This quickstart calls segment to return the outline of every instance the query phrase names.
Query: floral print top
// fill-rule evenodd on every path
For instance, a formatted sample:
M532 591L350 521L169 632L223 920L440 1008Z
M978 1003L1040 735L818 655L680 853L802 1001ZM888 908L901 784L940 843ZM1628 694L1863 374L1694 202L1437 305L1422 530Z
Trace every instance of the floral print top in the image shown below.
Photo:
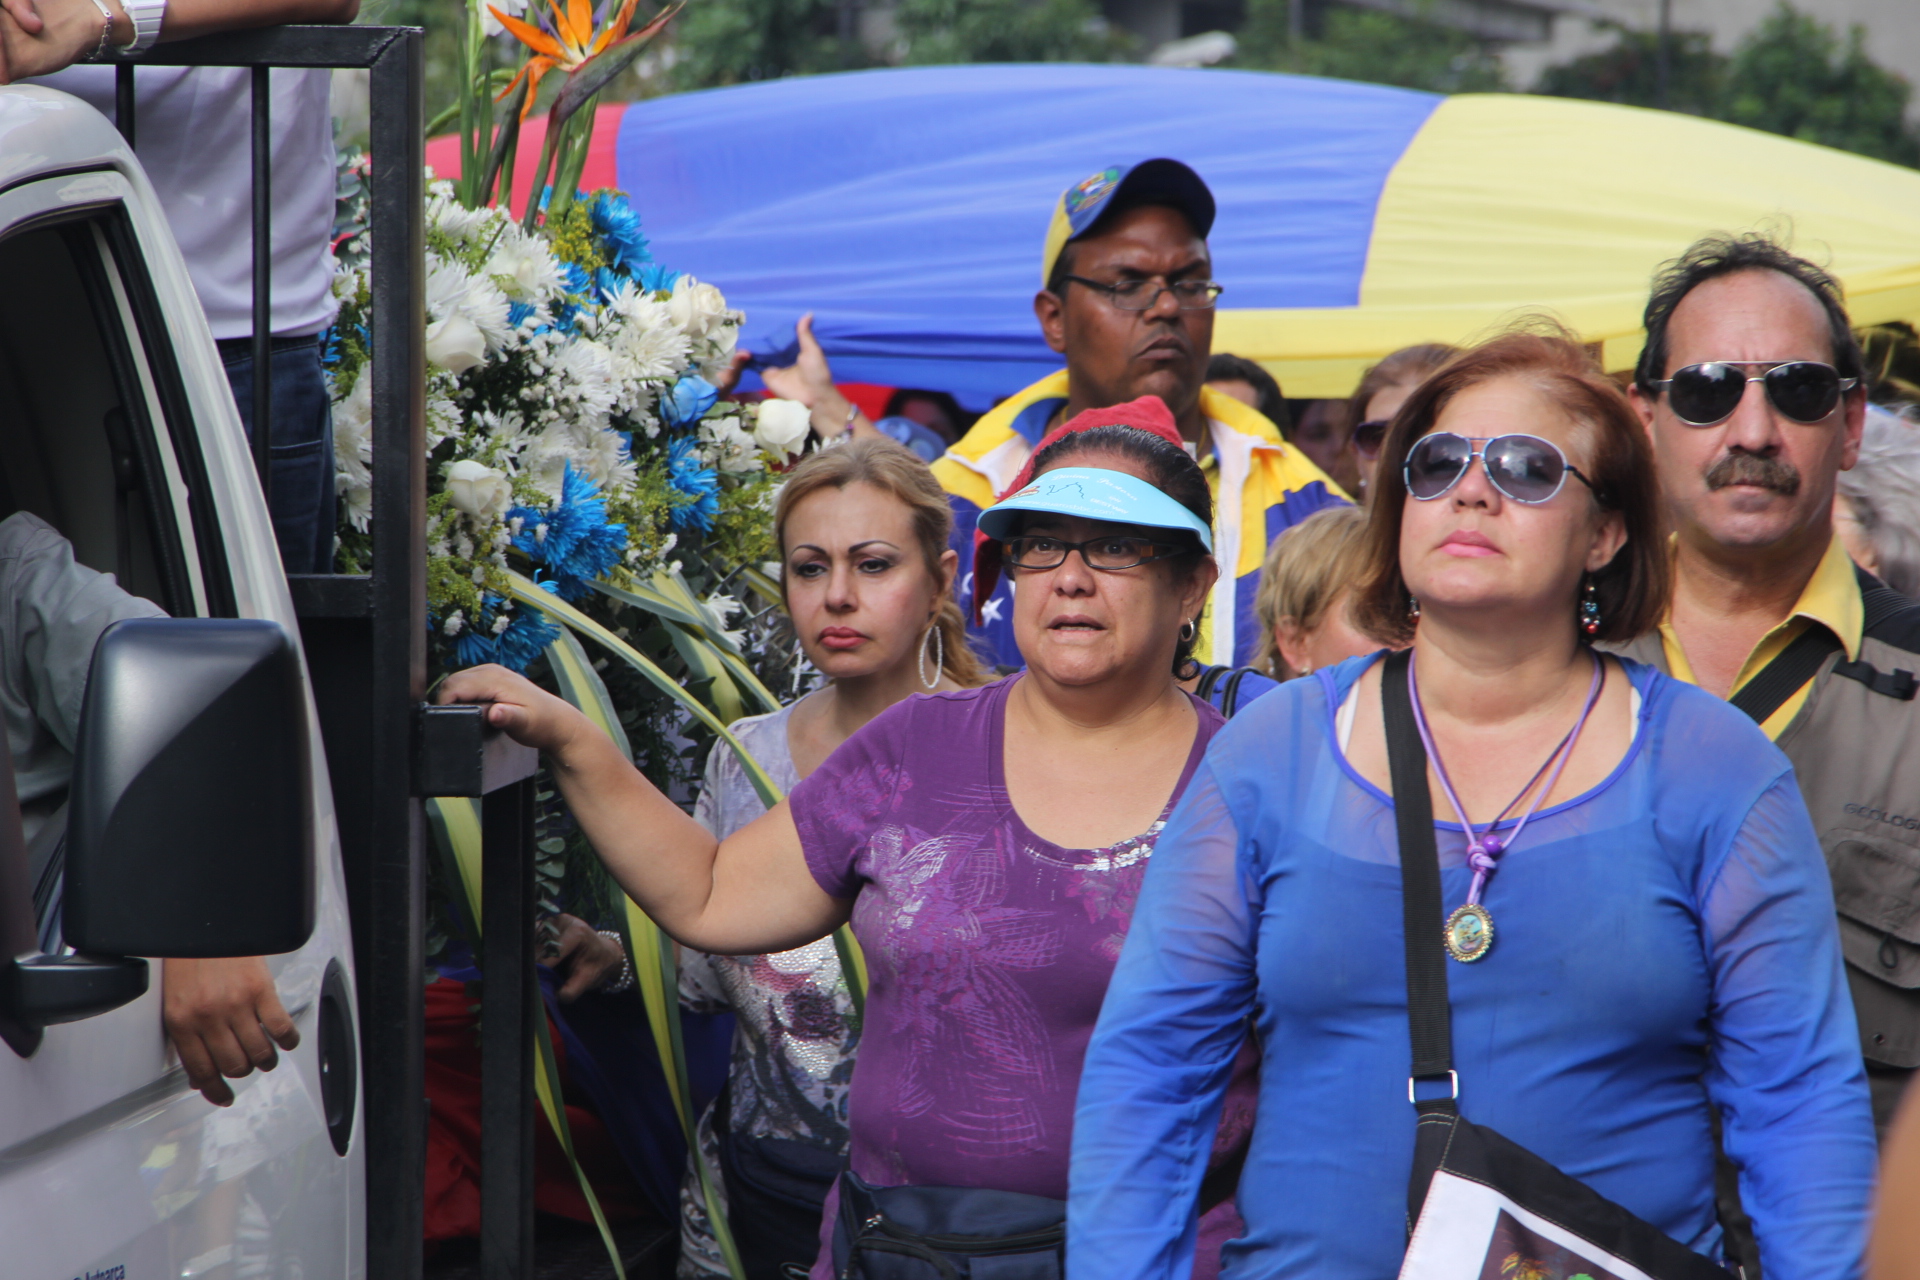
M1166 812L1145 832L1104 849L1066 849L1035 836L1015 812L1005 791L1002 749L1006 697L1017 675L984 688L912 697L874 718L793 791L790 805L812 875L830 895L856 900L851 922L867 957L871 985L849 1116L852 1169L873 1183L988 1187L1064 1199L1074 1106L1084 1055ZM1195 699L1199 723L1172 799L1181 795L1222 719Z

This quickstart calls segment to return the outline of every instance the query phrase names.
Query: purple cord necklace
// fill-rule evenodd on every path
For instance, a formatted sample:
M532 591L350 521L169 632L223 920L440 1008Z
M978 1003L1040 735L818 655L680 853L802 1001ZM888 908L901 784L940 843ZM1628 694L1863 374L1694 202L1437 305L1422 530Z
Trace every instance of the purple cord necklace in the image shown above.
M1485 828L1477 831L1471 824L1447 774L1425 718L1418 688L1415 660L1408 663L1409 692L1416 723L1426 751L1442 787L1468 837L1467 860L1474 873L1466 903L1449 915L1443 936L1447 951L1457 961L1468 964L1485 956L1492 946L1494 931L1490 914L1481 903L1482 893L1502 854L1517 842L1526 825L1558 781L1572 754L1573 748L1596 703L1604 683L1605 661L1593 654L1595 666L1585 704L1574 725L1509 804ZM1493 834L1494 827L1538 784L1551 765L1553 772L1506 839Z

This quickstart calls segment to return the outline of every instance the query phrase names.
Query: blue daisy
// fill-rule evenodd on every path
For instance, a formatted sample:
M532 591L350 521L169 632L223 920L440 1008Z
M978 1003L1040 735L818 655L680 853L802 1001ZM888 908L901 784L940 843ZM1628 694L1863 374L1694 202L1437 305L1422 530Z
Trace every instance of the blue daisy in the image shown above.
M549 572L552 591L571 603L591 594L591 582L619 563L629 541L626 525L607 522L606 502L591 479L575 472L569 462L563 471L561 500L545 512L526 507L515 507L507 514L522 521L520 531L513 539L513 545Z
M715 471L700 464L694 440L683 436L670 445L668 457L668 476L670 486L677 492L693 500L673 506L669 520L674 527L683 529L691 525L709 533L718 510L717 491L719 487Z

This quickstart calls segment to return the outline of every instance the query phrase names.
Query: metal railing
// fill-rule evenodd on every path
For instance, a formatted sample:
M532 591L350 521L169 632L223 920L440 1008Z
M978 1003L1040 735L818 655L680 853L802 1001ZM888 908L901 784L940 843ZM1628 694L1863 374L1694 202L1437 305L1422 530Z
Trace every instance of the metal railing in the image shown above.
M482 1273L486 1280L524 1280L533 1274L533 1019L542 1013L534 973L533 754L485 732L479 707L427 709L424 394L424 139L422 31L413 27L293 26L229 33L157 46L117 70L117 125L131 146L136 144L139 66L243 67L251 70L253 457L263 494L271 496L271 68L370 70L372 567L368 575L290 575L324 737L346 872L356 962L364 1107L367 1275L385 1280L421 1275L427 1107L424 1091L424 796L491 796L484 804L484 973L516 977L482 984Z

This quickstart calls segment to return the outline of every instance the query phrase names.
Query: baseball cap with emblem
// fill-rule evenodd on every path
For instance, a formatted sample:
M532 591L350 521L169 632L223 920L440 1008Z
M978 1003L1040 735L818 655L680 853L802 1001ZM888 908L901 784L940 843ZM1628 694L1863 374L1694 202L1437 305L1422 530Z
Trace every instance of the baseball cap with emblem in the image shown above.
M1157 157L1129 165L1113 165L1096 172L1066 190L1055 206L1044 245L1041 276L1043 288L1050 282L1057 261L1066 244L1089 231L1106 215L1144 204L1166 204L1181 211L1202 240L1209 235L1217 209L1209 188L1194 170L1180 161Z

